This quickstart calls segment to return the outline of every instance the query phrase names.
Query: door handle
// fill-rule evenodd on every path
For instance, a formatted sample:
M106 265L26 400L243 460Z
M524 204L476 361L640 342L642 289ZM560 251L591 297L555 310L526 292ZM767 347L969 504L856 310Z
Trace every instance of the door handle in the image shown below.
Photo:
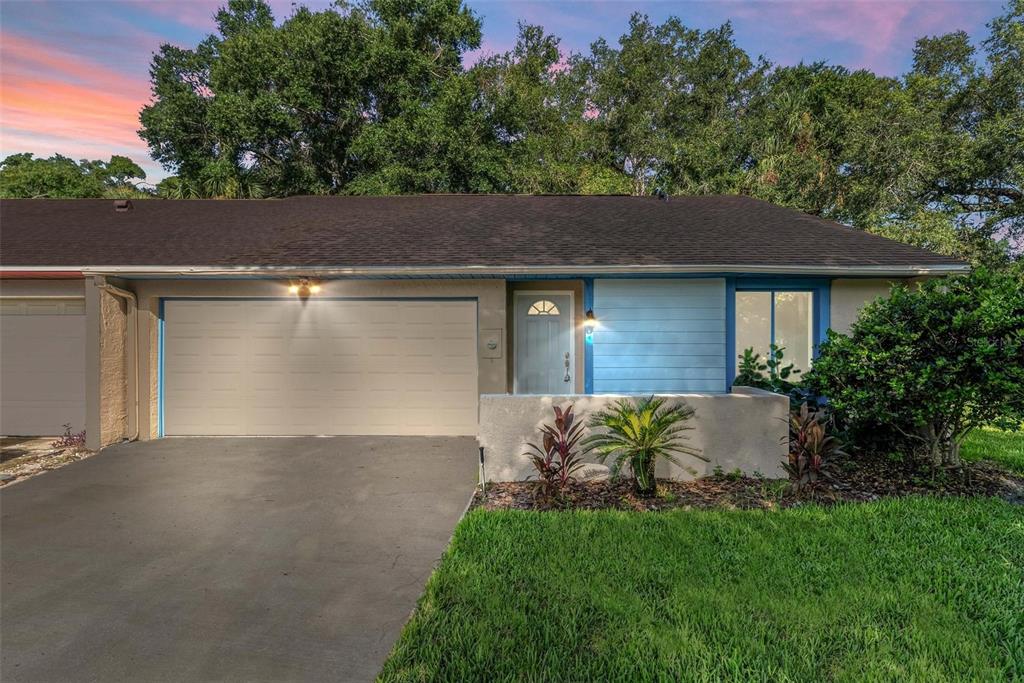
M571 380L570 375L570 353L566 352L564 357L565 375L563 381L568 384Z

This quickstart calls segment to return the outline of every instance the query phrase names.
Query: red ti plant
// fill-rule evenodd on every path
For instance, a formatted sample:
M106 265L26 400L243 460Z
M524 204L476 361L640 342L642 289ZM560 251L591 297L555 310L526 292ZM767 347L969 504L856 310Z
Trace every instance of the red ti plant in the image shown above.
M537 472L538 493L547 497L556 497L565 492L575 473L583 464L578 448L578 444L584 433L584 423L576 421L573 411L573 405L569 404L564 410L557 406L553 407L555 418L554 424L546 424L541 427L542 445L527 443L529 449L526 453Z
M86 434L84 430L77 433L72 433L70 424L64 424L64 434L50 444L51 448L57 450L71 449L74 452L85 451L85 436Z
M803 403L800 408L791 412L789 420L789 451L788 460L782 464L792 480L794 491L800 491L805 485L813 485L817 480L826 476L832 465L831 458L847 455L841 448L842 444L836 437L829 434L828 424L823 411L810 409L807 403Z

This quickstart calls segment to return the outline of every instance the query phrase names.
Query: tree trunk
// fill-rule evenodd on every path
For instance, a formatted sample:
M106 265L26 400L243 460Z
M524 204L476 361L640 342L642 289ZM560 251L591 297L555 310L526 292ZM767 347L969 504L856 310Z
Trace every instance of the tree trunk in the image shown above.
M946 447L944 453L944 464L951 466L959 466L963 464L963 462L960 456L960 444L953 438L947 440Z
M933 467L939 467L942 463L942 453L941 442L937 435L934 424L929 423L920 428L919 432L922 439L928 460Z
M949 434L945 430L937 429L934 424L927 424L921 431L921 435L925 441L928 457L933 467L948 466L959 466L963 463L959 455L960 444Z
M640 495L647 496L653 495L656 490L655 468L656 462L654 458L645 454L640 463L640 471L634 473L637 491Z

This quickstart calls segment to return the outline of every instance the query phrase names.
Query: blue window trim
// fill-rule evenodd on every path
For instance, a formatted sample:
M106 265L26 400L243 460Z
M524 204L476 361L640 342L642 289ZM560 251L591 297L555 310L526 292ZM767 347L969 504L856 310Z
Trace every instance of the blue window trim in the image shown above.
M726 299L725 303L726 321L726 366L725 391L729 392L736 375L736 366L737 356L736 347L735 320L736 312L735 308L736 298L736 277L728 277L726 281Z
M736 374L736 366L738 355L736 345L735 292L752 291L774 292L779 291L807 291L812 293L812 321L815 331L815 340L812 351L812 357L817 357L821 343L825 341L830 324L830 301L831 279L823 278L787 278L741 277L727 278L727 300L726 304L727 326L727 390L731 389L731 384ZM775 313L773 305L771 311L771 339L775 339Z
M157 427L157 433L158 437L164 437L164 390L165 384L164 380L165 358L164 350L165 342L165 301L162 297L159 301L158 312L158 400Z
M584 394L593 394L594 366L594 358L593 339L592 335L584 335ZM594 301L594 278L583 278L583 308L584 312L593 309Z

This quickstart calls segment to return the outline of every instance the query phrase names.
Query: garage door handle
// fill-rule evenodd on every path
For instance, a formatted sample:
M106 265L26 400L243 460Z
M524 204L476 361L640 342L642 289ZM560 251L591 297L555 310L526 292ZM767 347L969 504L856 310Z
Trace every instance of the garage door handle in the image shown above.
M570 374L570 353L566 351L564 358L565 371L564 382L567 383L571 381Z

